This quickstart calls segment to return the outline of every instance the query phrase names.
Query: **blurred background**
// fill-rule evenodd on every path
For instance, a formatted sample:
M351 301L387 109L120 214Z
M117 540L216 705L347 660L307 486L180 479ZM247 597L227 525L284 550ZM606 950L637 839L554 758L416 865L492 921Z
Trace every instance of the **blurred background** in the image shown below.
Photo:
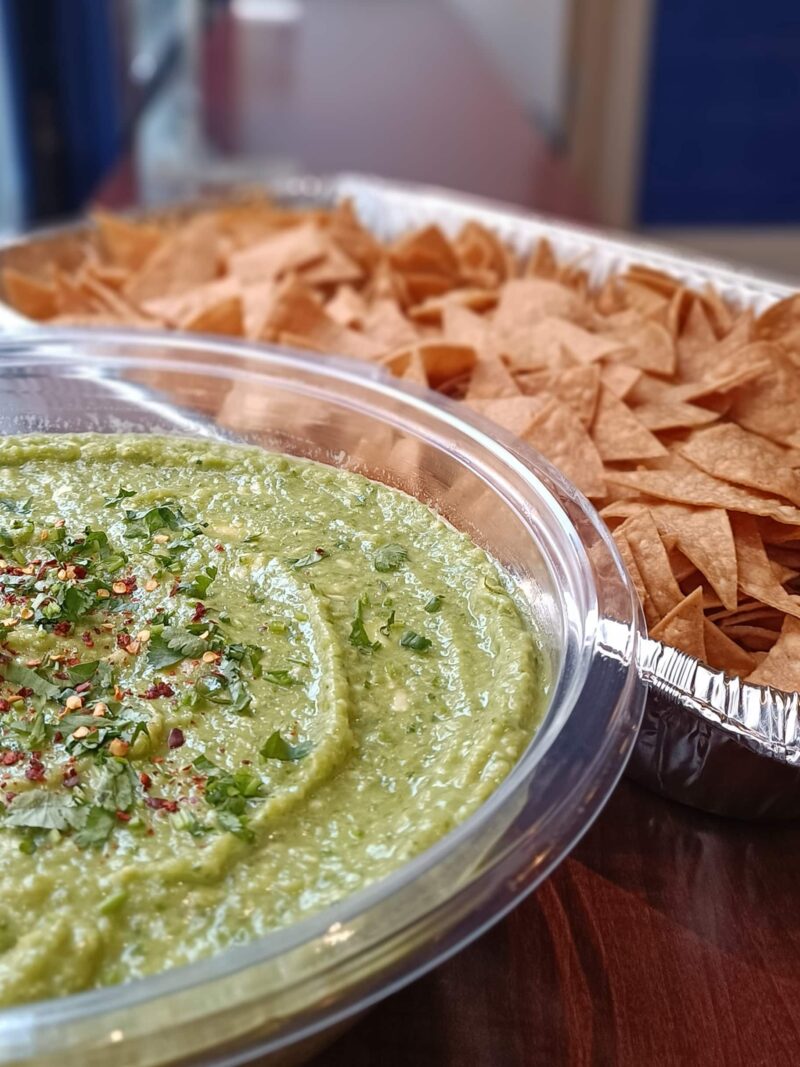
M643 233L788 277L800 278L800 17L797 0L763 0L757 5L708 0L0 0L0 235L74 214L97 202L113 208L174 199L232 183L273 180L301 172L359 171L450 186L574 220Z

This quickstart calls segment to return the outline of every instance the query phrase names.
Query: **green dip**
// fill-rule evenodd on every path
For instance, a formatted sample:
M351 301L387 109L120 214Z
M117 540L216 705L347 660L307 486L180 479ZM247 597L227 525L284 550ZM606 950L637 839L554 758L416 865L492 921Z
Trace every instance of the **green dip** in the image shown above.
M496 788L526 747L542 715L547 684L537 643L497 566L485 553L416 500L358 475L253 449L189 439L126 435L55 435L0 438L0 1004L9 1005L123 981L198 959L292 922L386 875L448 832Z

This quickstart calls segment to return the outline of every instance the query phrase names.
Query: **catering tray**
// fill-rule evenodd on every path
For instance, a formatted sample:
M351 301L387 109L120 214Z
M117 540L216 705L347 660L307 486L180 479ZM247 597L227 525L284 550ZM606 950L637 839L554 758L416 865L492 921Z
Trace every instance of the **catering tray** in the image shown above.
M656 640L642 641L639 668L650 689L643 725L628 772L635 779L667 797L715 813L750 819L797 817L800 813L800 735L798 717L800 696L740 682ZM760 312L793 290L782 281L760 277L718 261L585 227L574 226L475 197L440 189L351 174L327 177L305 176L291 178L271 187L270 192L286 203L328 205L349 197L363 222L378 236L388 240L411 228L435 222L451 234L469 219L478 219L518 251L525 254L541 238L548 238L559 261L580 263L595 284L635 263L668 272L694 288L710 284L732 305ZM38 263L54 259L69 267L81 245L92 238L91 228L85 223L34 233L0 247L0 267L35 268ZM0 303L0 329L38 328ZM150 215L186 214L197 208L197 203L150 211Z

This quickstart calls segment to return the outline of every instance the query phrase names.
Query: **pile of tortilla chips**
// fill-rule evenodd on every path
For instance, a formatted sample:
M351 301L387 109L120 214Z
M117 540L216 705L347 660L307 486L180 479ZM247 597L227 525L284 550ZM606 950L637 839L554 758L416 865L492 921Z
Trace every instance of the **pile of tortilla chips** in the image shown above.
M383 245L360 224L348 203L330 211L287 211L264 201L204 210L184 220L157 225L99 214L79 264L67 271L53 262L36 276L5 270L4 298L24 315L51 323L131 325L216 333L340 354L383 365L398 378L441 390L519 436L554 462L602 510L639 592L652 636L749 681L794 691L800 683L800 294L758 316L731 308L711 289L695 293L665 274L638 265L593 291L581 267L559 264L544 240L524 262L477 221L468 223L452 241L433 225Z

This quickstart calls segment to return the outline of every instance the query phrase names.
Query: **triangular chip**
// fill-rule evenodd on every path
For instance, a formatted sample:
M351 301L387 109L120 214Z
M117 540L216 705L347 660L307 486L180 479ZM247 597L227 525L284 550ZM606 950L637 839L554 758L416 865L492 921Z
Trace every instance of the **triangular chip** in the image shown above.
M706 617L703 624L704 641L707 661L713 666L726 672L745 677L755 669L756 661L752 654L742 648Z
M121 267L130 272L138 271L164 240L164 233L158 227L142 222L128 220L122 217L98 211L93 216L102 246L112 263Z
M746 679L749 683L768 686L788 692L800 690L800 621L791 617L786 617L780 636L766 657Z
M601 457L607 462L630 461L642 460L667 455L667 451L654 435L641 424L626 404L615 396L607 386L601 386L594 420L591 432Z
M677 402L672 404L666 403L650 403L636 406L633 410L639 421L651 431L662 431L678 429L685 429L703 426L716 421L719 417L719 413L698 406Z
M681 448L681 454L696 466L715 477L777 496L783 497L800 507L800 476L788 467L784 451L778 446L733 424L726 423L695 433Z
M141 305L149 300L185 292L209 281L217 276L219 261L218 232L213 219L202 217L187 224L157 246L137 273L133 274L123 290L124 297L133 303Z
M680 650L701 661L706 660L705 627L702 592L698 587L682 600L656 625L650 629L650 637Z
M650 512L662 537L669 533L676 537L678 548L706 578L726 608L735 608L737 604L737 557L729 518L726 510L715 508L698 508L675 504L651 505Z
M800 597L788 594L779 583L763 545L755 519L748 515L741 514L730 517L736 548L739 588L746 594L761 602L800 619Z
M206 307L198 310L179 323L179 328L191 332L207 333L241 337L244 333L244 324L242 302L239 295L225 297Z
M59 312L57 291L52 282L44 282L32 276L24 274L11 268L6 268L3 272L3 286L5 301L27 318L39 321L50 319Z
M628 519L617 532L626 536L648 594L654 613L648 620L649 625L654 623L667 614L683 599L683 594L672 572L667 552L657 527L651 515L645 511Z
M329 246L325 236L314 222L307 222L301 225L272 234L257 244L235 252L229 257L228 264L229 271L243 285L276 280L293 271L319 263L328 252Z
M605 493L602 461L592 441L572 409L556 400L551 400L534 417L523 437L556 466L589 498L602 498Z
M569 405L585 428L589 428L594 420L600 388L600 369L595 363L568 368L549 375L548 384L551 392Z
M526 433L535 415L544 405L546 399L538 397L519 397L492 399L469 399L465 402L474 410L514 434L521 437Z
M277 339L288 334L306 341L308 347L331 353L365 359L374 358L384 353L386 346L369 338L365 335L340 325L327 314L310 289L300 279L288 279L276 294L275 299L264 326L264 333Z

